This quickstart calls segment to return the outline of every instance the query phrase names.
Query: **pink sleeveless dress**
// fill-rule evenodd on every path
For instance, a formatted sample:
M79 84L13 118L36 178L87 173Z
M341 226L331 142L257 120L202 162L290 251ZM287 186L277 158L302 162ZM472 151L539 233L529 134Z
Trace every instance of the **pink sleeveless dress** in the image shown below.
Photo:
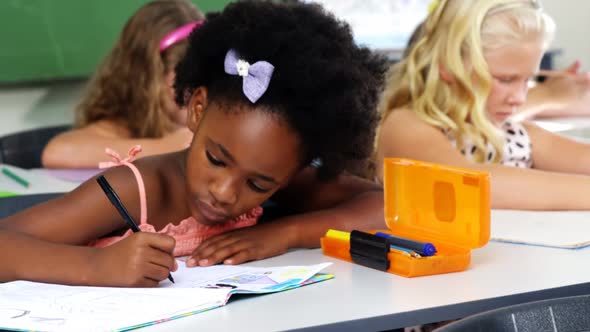
M106 168L123 165L129 167L135 176L138 186L140 198L140 221L139 228L144 232L148 232L164 234L174 237L176 241L176 246L174 250L174 256L185 256L190 254L205 240L215 235L231 230L255 225L258 219L262 214L262 208L258 207L254 208L250 211L234 219L210 226L199 223L192 216L183 220L177 224L170 223L157 232L154 227L147 222L147 210L145 186L141 175L138 169L132 163L138 153L141 152L141 148L138 144L130 149L128 157L123 159L114 151L107 148L106 151L114 160L114 162L99 163L99 168ZM90 242L89 246L102 248L115 243L131 235L132 231L129 229L121 236L116 236L98 239Z

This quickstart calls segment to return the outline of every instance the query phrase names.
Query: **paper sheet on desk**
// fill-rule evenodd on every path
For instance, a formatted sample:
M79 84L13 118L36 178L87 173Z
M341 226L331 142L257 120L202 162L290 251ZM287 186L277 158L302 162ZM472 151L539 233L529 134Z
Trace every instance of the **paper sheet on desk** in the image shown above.
M264 293L281 291L324 280L331 279L332 275L315 274L331 263L308 266L274 267L262 268L242 266L215 266L208 268L187 268L179 261L179 270L173 273L177 284L173 286L169 281L163 282L159 288L130 288L78 287L20 281L0 284L0 329L52 331L95 331L128 330L155 324L195 314L225 305L232 293Z
M590 211L530 211L508 210L492 210L491 239L496 241L535 245L561 248L574 249L584 247L590 245Z
M0 164L0 168L6 168L29 183L28 188L19 183L0 173L0 191L10 192L21 195L51 193L61 193L68 192L76 188L79 184L58 179L45 173L43 169L34 169L28 170L5 164Z
M227 288L235 292L244 293L262 293L278 291L287 287L293 284L299 284L304 281L309 279L318 272L332 263L326 263L310 266L298 266L272 267L266 268L242 266L218 265L204 268L200 267L187 268L184 262L178 261L179 269L174 274L175 284L166 279L161 283L161 287L166 288L194 288L198 287L213 288Z
M80 184L90 179L100 173L104 171L104 169L38 169L43 173L58 179L69 182Z

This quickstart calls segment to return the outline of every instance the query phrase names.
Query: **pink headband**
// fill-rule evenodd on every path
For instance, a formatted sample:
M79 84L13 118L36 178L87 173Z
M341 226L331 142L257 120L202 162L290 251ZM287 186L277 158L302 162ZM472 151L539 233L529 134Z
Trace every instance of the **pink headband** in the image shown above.
M201 26L203 23L203 21L196 21L198 22L193 22L182 26L174 30L166 35L160 42L159 48L160 52L164 51L166 49L176 43L188 37L193 30L194 29Z

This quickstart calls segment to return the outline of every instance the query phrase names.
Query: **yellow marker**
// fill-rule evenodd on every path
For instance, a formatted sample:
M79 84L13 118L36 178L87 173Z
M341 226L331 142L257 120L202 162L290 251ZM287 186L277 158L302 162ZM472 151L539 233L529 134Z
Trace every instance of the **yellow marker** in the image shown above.
M331 229L326 233L326 237L331 238L332 238L344 241L350 241L350 233L336 230Z

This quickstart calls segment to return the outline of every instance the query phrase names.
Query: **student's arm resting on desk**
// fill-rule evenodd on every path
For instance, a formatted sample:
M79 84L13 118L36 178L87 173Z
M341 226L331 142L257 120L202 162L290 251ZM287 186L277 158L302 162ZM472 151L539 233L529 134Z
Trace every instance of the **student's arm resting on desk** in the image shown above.
M531 123L526 123L525 126L532 142L532 154L534 167L542 170L567 173L572 173L590 175L590 144L582 143L555 133L550 132Z
M97 168L99 162L108 161L111 159L105 154L105 148L110 148L123 155L134 145L142 145L142 157L171 152L184 149L188 146L192 137L192 132L187 128L181 128L161 138L125 138L114 133L105 132L89 126L84 128L76 129L61 134L52 139L45 148L42 155L42 161L45 168Z
M491 196L493 208L544 210L590 210L590 205L590 176L555 172L533 169L525 169L494 164L481 164L472 162L465 158L458 150L453 147L445 135L439 130L425 123L409 110L398 110L391 113L380 132L378 157L380 161L385 157L402 157L480 170L489 172L491 176ZM532 140L537 139L533 131Z
M319 182L315 176L316 169L309 167L299 173L285 189L275 194L272 201L299 213L243 229L236 230L210 238L198 247L193 254L194 264L206 266L222 262L229 264L239 264L246 261L265 258L284 253L289 248L309 248L320 247L320 238L328 229L332 228L349 231L353 229L375 229L384 228L383 205L383 194L381 188L372 182L347 174L341 174L336 179L325 182Z
M46 202L0 221L0 282L16 280L26 280L75 285L114 286L156 286L159 280L165 279L175 263L171 253L175 244L174 239L165 235L146 233L137 233L111 246L101 249L85 246L91 241L118 229L125 228L125 224L93 178L74 191L56 199ZM132 215L139 221L139 200L136 186L131 179L130 170L125 167L120 167L108 171L105 175L113 186ZM145 185L153 187L158 184L148 181Z

